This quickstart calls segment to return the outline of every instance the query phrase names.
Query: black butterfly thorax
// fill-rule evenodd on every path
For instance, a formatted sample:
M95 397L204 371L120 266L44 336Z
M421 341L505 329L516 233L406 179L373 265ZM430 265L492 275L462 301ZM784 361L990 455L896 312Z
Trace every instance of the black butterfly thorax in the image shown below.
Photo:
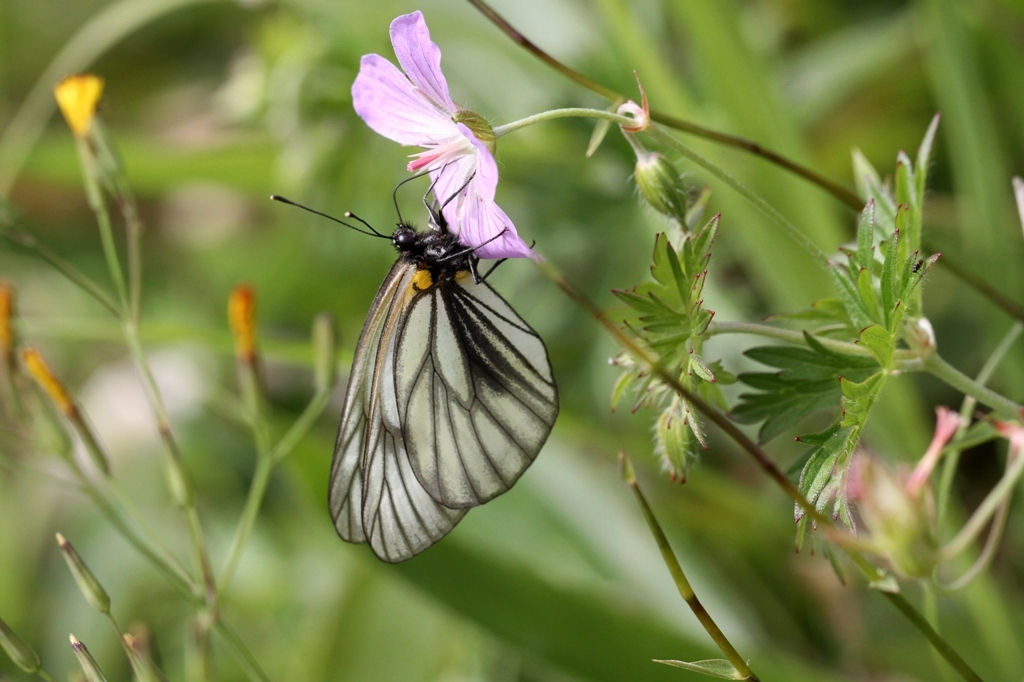
M392 243L403 259L416 264L419 270L429 270L433 283L452 279L460 273L473 270L475 256L472 250L459 242L457 235L448 230L445 223L431 220L432 228L426 232L418 232L411 225L400 223L392 236Z

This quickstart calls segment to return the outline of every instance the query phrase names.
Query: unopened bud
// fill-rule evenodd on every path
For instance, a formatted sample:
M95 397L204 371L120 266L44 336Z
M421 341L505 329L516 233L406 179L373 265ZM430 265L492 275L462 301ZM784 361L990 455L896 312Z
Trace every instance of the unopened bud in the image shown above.
M62 554L80 590L88 603L100 613L109 614L111 604L109 596L100 583L71 544L66 540L62 534L57 533L56 538Z
M904 325L905 337L908 344L914 349L924 354L930 355L934 353L936 349L936 339L933 327L928 319L924 317L915 318L907 321Z
M230 295L228 307L229 324L235 340L235 349L236 355L240 360L251 362L255 358L256 350L256 299L254 289L248 285L242 285L235 288Z
M70 128L76 136L83 137L88 134L94 117L97 105L103 91L104 81L100 78L91 74L81 74L67 77L54 87L54 93L59 107Z
M10 629L4 621L0 618L0 646L20 669L28 673L35 673L41 668L41 661L37 652Z
M932 498L928 489L912 495L893 472L883 463L872 457L862 456L855 460L851 484L851 496L857 500L860 513L875 551L890 561L893 569L905 577L921 578L930 575L938 560L938 543L934 533Z
M330 390L335 385L337 372L336 349L337 344L333 318L329 313L320 313L314 320L312 332L312 340L314 356L314 371L315 387L318 392Z
M655 210L677 221L682 225L686 226L687 202L687 193L680 175L672 163L659 153L645 152L638 156L634 176L641 195Z
M130 662L139 682L166 682L166 678L152 659L147 633L137 636L126 633L123 638L126 647L130 654Z
M72 634L69 638L74 653L84 673L88 682L107 682L107 679L85 645L81 642Z

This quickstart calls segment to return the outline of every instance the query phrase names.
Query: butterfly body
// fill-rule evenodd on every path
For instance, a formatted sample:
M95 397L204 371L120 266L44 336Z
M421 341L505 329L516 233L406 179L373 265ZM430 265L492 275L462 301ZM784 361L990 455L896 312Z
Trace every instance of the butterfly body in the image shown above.
M355 352L330 475L329 506L339 535L350 542L369 542L376 556L395 563L421 552L449 532L469 510L507 491L530 465L546 439L558 413L557 391L544 344L538 336L487 283L478 279L474 253L459 242L438 212L430 211L430 230L421 233L402 223L390 238L399 254L371 306Z

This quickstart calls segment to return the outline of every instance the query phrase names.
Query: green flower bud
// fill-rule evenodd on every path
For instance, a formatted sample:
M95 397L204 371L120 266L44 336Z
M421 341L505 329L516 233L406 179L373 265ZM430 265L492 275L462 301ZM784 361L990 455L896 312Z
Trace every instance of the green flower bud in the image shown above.
M84 644L79 641L74 635L70 635L70 640L73 651L89 682L107 682L107 679L90 653Z
M315 318L312 333L312 339L314 355L315 381L315 387L318 392L330 390L335 385L337 372L336 349L337 345L333 317L326 313L321 313Z
M37 652L13 632L1 618L0 620L0 646L20 669L28 673L34 673L41 669L41 661Z
M70 543L66 540L62 534L57 533L56 538L65 560L80 590L85 598L93 608L102 613L109 614L111 602L109 596L102 586Z
M634 176L641 195L654 209L685 226L687 211L687 193L680 175L672 163L659 153L644 152L638 155Z
M677 398L660 414L655 427L656 454L661 458L664 469L669 472L670 480L684 483L688 469L694 458L694 435L688 422L685 403Z
M494 155L496 146L496 137L488 121L478 114L469 110L462 109L457 112L453 118L453 122L465 124L473 133L488 149Z

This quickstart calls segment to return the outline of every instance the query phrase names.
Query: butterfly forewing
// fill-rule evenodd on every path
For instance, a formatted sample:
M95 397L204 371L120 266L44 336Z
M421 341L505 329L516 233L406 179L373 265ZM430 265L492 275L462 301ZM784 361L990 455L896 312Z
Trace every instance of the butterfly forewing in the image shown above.
M399 323L407 312L406 305L413 292L411 282L416 267L399 260L387 276L369 313L355 355L331 471L329 501L336 528L343 539L353 542L370 542L375 554L386 561L395 562L409 558L443 537L464 516L464 511L448 509L438 504L422 489L409 465L398 416L399 412L393 381L393 361Z
M460 277L418 295L410 305L410 310L399 336L395 378L400 403L404 406L402 424L411 464L421 484L431 497L449 508L466 508L482 504L509 489L530 465L549 434L558 411L557 393L543 341L486 283L474 283L467 277Z

